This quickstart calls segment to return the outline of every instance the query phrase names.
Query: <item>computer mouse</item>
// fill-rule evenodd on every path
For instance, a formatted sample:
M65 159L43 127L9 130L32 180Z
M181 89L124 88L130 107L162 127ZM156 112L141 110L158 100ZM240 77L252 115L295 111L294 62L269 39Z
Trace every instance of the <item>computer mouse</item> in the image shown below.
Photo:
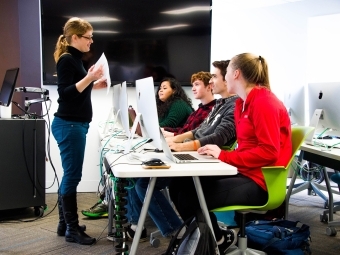
M322 137L318 137L318 139L333 139L333 137L328 135Z
M157 158L151 158L147 160L142 162L143 165L152 166L160 166L166 164L163 161Z

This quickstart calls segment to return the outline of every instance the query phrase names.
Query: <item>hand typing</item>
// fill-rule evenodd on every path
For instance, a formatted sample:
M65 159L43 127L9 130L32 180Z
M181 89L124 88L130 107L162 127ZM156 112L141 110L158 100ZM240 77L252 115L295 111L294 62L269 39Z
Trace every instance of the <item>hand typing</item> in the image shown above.
M218 158L221 151L221 150L217 145L213 145L210 144L206 145L202 147L201 147L196 151L200 154L210 155L214 157L214 158Z

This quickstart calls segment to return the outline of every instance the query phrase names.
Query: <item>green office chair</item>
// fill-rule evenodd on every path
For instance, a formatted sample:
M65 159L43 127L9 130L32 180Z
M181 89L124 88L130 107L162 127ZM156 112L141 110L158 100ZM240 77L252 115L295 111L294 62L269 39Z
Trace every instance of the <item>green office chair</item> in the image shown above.
M226 145L219 147L223 150L231 151L235 150L235 149L237 145L237 140L231 145L227 146Z
M262 171L264 176L268 191L268 200L266 204L262 206L258 206L236 205L223 207L212 210L214 212L220 212L233 210L238 211L241 215L241 221L240 232L238 238L238 245L237 249L233 250L227 254L258 254L263 255L267 253L260 251L248 248L247 245L247 239L245 231L246 220L245 217L246 214L251 212L260 214L264 214L269 210L275 209L281 205L285 199L286 193L286 182L289 169L290 165L293 160L296 153L306 137L314 128L310 127L294 126L292 129L292 156L289 162L286 167L280 166L276 166L262 167Z

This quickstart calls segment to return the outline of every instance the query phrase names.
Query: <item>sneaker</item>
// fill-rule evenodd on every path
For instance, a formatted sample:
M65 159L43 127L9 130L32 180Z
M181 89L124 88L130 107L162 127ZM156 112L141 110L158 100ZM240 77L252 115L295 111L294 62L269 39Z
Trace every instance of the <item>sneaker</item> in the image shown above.
M105 203L104 205L100 199L94 206L89 209L81 211L83 215L88 217L95 218L104 217L108 217L108 207Z
M224 241L222 244L218 245L218 247L220 255L222 255L226 254L226 253L230 247L236 244L237 240L237 234L235 230L233 229L223 229L222 232L224 237Z
M131 230L131 223L127 228L127 236L131 239L133 239L134 238L135 232L132 228ZM145 227L142 231L141 236L139 242L145 242L147 239L147 231Z

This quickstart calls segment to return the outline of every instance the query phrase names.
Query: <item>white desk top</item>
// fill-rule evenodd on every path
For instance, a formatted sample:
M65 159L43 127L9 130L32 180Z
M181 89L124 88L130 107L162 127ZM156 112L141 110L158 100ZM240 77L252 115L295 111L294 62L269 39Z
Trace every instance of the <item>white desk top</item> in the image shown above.
M330 150L325 150L325 148L315 146L306 144L307 143L303 143L300 148L300 150L308 152L322 156L340 161L340 149L338 148L333 148Z
M162 153L148 152L150 153L145 154L149 157L153 157L161 159L164 162L171 166L169 169L146 169L142 168L140 161L136 160L129 159L129 155L123 156L114 162L121 154L106 153L106 158L111 167L112 172L114 173L115 177L123 178L144 177L160 177L183 176L201 176L224 175L237 175L237 168L228 164L222 162L216 163L193 163L177 164L171 161ZM190 152L191 154L194 152Z

